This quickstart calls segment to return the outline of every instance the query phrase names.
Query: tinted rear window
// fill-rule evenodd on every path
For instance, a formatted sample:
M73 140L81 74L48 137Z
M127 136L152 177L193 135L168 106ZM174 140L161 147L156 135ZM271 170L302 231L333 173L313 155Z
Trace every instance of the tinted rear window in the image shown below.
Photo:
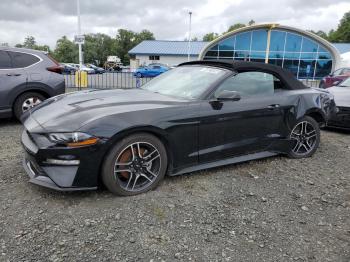
M12 59L12 67L15 68L22 68L27 67L36 63L40 61L41 60L37 57L36 56L24 53L14 52L9 52L10 55Z
M11 63L11 59L9 55L6 51L0 51L0 69L7 69L12 67Z

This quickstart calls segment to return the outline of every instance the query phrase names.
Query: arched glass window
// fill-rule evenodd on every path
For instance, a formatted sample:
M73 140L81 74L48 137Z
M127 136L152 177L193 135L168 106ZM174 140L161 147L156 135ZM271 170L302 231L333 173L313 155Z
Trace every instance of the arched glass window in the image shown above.
M248 51L250 50L251 38L252 38L251 33L253 32L247 32L243 33L237 34L236 38L236 42L235 49L238 50L244 50Z
M332 56L328 50L321 44L310 38L295 32L273 28L270 32L270 41L268 41L268 29L258 29L235 34L227 38L222 40L207 51L204 57L205 60L238 60L264 62L280 66L289 70L299 79L307 78L314 79L321 78L330 73L332 69Z

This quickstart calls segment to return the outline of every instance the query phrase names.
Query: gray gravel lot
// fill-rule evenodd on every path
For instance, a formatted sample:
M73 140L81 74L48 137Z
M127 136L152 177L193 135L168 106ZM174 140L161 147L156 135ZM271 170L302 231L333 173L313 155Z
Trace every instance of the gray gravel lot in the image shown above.
M154 191L134 197L115 197L106 191L65 193L51 191L28 183L28 179L21 166L22 152L19 139L22 128L16 121L0 119L0 261L185 261L350 261L350 134L323 130L320 148L314 157L301 160L292 160L285 157L278 157L219 168L180 177L169 177Z

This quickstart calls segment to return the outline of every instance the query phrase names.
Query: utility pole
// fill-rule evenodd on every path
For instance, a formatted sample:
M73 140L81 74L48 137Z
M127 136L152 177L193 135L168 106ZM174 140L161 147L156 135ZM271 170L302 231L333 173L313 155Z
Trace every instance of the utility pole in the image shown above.
M80 0L77 0L77 11L78 27L78 37L81 37L81 30L80 13ZM83 63L82 46L82 41L80 41L78 42L79 52L79 62L80 68L82 67Z
M188 45L188 61L190 61L191 44L191 29L192 17L192 13L190 10L189 15L189 32L188 36L189 34Z

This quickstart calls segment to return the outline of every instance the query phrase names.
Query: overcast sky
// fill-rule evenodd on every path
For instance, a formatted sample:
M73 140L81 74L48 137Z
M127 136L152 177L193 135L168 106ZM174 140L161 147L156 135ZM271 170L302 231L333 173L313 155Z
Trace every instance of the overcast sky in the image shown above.
M124 28L136 31L147 29L155 34L156 39L169 40L182 40L187 37L188 25L188 10L193 11L193 35L200 39L205 33L214 31L220 33L226 30L232 23L247 23L251 18L258 23L275 22L304 29L323 30L327 32L338 25L339 21L345 12L350 11L350 0L344 0L170 0L81 0L82 33L105 33L113 37L119 28ZM72 39L77 32L76 0L0 0L0 44L5 42L11 45L22 42L27 35L33 35L39 44L47 44L54 48L57 39L64 35Z

